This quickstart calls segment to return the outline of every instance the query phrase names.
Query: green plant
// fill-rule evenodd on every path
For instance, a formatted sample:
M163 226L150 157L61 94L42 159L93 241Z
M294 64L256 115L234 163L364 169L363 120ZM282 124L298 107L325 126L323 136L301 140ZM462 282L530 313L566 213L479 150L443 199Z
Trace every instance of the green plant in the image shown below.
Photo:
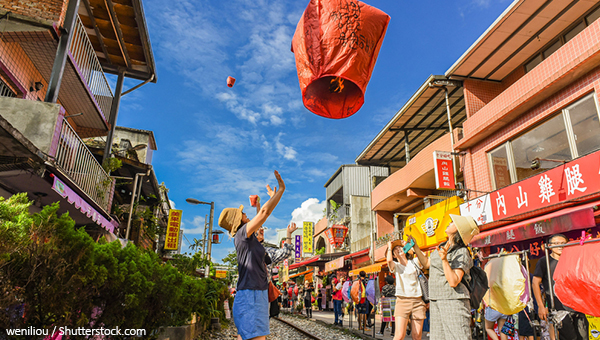
M325 247L321 247L323 248L318 249L315 251L315 255L321 255L325 253Z
M333 224L339 223L339 219L338 212L340 208L343 205L339 204L333 200L330 200L330 205L332 209L330 215L328 216L328 220Z

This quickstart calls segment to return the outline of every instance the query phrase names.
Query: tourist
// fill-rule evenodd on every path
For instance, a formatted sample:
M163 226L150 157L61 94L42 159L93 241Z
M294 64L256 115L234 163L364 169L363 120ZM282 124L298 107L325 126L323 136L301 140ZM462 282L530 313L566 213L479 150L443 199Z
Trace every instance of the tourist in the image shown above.
M474 264L467 246L474 236L479 233L479 228L472 217L455 215L450 214L451 222L446 229L448 240L440 245L427 259L416 244L413 248L425 269L429 268L429 289L431 322L430 327L430 339L441 340L471 340L471 317L470 294L468 288L462 281L464 276L466 282L470 281L469 271Z
M233 318L238 331L238 339L244 340L249 339L263 340L270 334L269 325L269 310L268 291L267 268L265 264L265 249L258 240L256 233L262 226L278 204L285 190L285 184L277 171L274 172L279 188L276 187L272 189L267 184L267 190L270 198L251 221L243 211L243 206L236 208L227 208L223 210L219 218L218 224L233 236L237 254L238 268L238 277L237 294L234 301L233 310Z

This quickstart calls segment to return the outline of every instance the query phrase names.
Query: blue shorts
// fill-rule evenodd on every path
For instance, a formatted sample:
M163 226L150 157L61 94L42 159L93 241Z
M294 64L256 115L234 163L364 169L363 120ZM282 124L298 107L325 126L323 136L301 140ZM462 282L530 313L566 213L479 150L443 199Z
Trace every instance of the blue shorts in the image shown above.
M492 322L496 322L499 319L507 319L508 316L501 313L493 309L488 306L485 310L485 320Z
M270 334L269 325L269 313L268 290L239 290L235 297L233 307L233 318L239 334L243 340L249 339L260 336L265 336Z

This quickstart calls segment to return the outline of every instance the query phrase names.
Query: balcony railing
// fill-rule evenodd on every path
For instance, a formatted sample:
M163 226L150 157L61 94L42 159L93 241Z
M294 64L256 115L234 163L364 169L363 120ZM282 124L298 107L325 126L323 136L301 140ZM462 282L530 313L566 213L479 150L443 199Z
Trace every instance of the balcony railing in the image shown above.
M55 159L56 165L60 168L92 199L103 208L109 212L110 194L113 180L106 172L66 120L63 120L57 149Z
M92 44L88 36L86 29L78 16L70 48L70 52L81 75L84 79L88 87L106 119L110 113L113 98L113 94L102 68Z

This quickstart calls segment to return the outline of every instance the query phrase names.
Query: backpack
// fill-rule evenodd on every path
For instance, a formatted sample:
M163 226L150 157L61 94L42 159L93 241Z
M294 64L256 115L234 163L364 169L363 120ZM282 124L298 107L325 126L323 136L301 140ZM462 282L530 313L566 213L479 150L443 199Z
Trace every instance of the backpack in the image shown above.
M351 291L351 295L350 293L353 302L359 304L364 303L365 297L364 290L365 290L363 285L360 279L358 279L352 284Z
M468 290L470 294L470 301L471 309L478 309L484 296L489 288L487 275L483 269L478 266L474 265L470 270L469 274L471 278L470 282L465 282L464 275L461 281L465 286Z

